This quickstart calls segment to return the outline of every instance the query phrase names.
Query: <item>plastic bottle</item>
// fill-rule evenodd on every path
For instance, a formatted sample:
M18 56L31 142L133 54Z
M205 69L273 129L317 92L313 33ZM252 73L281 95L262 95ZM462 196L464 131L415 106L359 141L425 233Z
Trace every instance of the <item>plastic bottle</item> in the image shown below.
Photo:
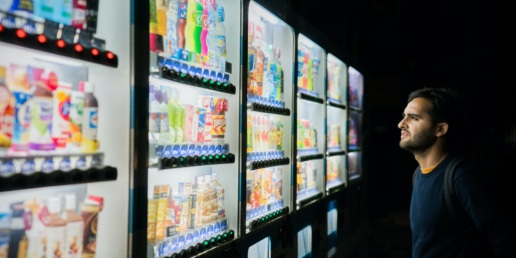
M178 57L178 38L177 25L179 17L178 16L178 0L169 0L168 5L168 9L166 14L167 20L166 43L165 49L169 54L173 56Z
M201 54L202 50L201 38L201 34L203 26L203 18L202 20L203 12L203 7L199 0L195 0L195 5L194 20L195 24L193 32L194 49L194 53Z
M208 49L209 63L211 67L216 67L218 56L217 58L216 42L216 38L217 34L216 29L216 24L218 19L218 15L216 9L216 4L215 0L205 0L207 1L208 15L208 29L207 42Z
M174 126L176 136L175 138L175 142L178 143L182 143L185 141L184 132L184 124L185 112L184 108L180 103L179 105L178 97L178 93L176 90L176 95L174 96L173 101L176 107L175 118L174 116L175 124L175 128Z
M186 37L185 33L187 21L187 15L188 1L186 0L179 0L178 8L177 13L177 22L176 26L177 34L177 45L178 49L185 49L185 37Z
M71 136L69 140L73 147L80 147L82 140L82 125L84 106L84 81L79 82L79 90L71 90L70 111L70 132Z
M222 6L218 6L217 11L218 16L217 14L218 19L216 23L216 32L217 30L216 45L217 51L220 56L221 57L225 58L227 57L226 46L226 36L225 27L223 22L225 21L225 14L224 7Z
M150 85L149 92L149 135L151 143L155 143L159 140L160 124L160 102L159 100L161 92L158 87L154 85Z
M276 95L276 100L281 101L285 100L284 99L284 93L283 95L284 87L284 75L280 59L281 55L280 49L276 49L276 73L276 77L274 80L275 89Z
M84 85L84 89L85 93L84 98L84 104L82 130L82 141L81 150L85 152L95 152L98 148L97 134L98 118L98 103L97 99L94 94L95 84L87 82Z
M216 38L215 43L217 51L216 67L222 71L225 71L226 59L227 55L226 48L226 35L224 23L225 17L224 9L222 6L218 6L217 11L217 15L218 19L216 23Z
M201 53L204 57L208 55L208 31L209 23L208 4L208 0L200 0L203 8L202 17L202 28L200 37L201 43Z
M66 240L66 223L60 215L61 211L61 200L57 197L49 197L47 207L49 212L48 223L46 223L46 236L47 240L46 249L46 257L64 257L66 250L65 246Z
M177 133L176 119L176 115L178 107L177 98L177 94L178 94L176 89L170 89L169 91L170 97L169 95L169 100L167 104L168 115L169 123L169 131L171 143L176 143L177 141L177 137L178 131Z
M82 257L83 238L83 234L84 222L82 218L76 211L77 204L76 203L76 196L72 194L68 195L65 195L65 209L62 215L63 218L66 223L66 240L65 249L66 247L65 257L72 258L77 258Z
M186 18L186 24L184 29L184 33L185 43L184 49L190 52L195 52L195 44L194 35L195 21L196 1L194 0L188 0Z
M161 97L159 100L159 139L161 143L165 144L172 143L171 139L171 135L169 129L170 128L169 124L169 120L168 115L169 117L168 105L169 99L167 87L161 86Z
M56 149L65 149L67 146L68 140L70 136L70 124L69 120L70 116L70 96L72 87L71 84L64 82L59 82L57 89L53 93L53 103L52 126L52 138L54 142Z

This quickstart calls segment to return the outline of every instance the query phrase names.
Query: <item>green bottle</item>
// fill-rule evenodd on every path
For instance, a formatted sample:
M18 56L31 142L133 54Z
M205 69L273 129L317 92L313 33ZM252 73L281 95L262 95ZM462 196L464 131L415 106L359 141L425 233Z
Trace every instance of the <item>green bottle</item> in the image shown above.
M178 96L179 98L178 93L176 89L173 99L173 103L175 106L175 114L174 118L175 120L174 124L175 134L175 142L178 143L183 143L185 142L184 131L184 125L185 111L184 107L180 104L179 105Z

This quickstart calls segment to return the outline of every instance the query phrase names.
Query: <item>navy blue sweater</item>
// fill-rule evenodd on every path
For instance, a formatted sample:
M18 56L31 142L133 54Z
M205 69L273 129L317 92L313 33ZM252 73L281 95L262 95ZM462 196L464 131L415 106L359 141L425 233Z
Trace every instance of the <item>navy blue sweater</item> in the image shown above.
M512 228L512 222L504 211L505 208L500 206L501 204L481 173L464 163L460 164L455 172L453 181L458 200L481 234L466 233L460 225L452 219L445 202L444 193L444 175L445 169L452 157L448 155L432 172L426 174L418 173L414 184L410 209L410 221L412 232L412 258L418 258L433 257L431 258L490 257L483 250L483 242L489 241L496 257L516 257L514 235Z

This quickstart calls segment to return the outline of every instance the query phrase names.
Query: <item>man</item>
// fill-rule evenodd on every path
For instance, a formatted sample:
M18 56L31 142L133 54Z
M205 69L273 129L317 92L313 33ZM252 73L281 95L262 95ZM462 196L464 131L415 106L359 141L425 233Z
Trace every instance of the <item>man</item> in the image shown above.
M407 105L398 126L401 130L400 147L411 152L420 166L415 177L410 208L410 223L412 231L412 258L431 257L441 258L476 257L516 257L514 231L508 216L505 212L492 191L489 191L483 175L470 162L462 163L457 167L453 176L453 183L458 201L465 212L472 225L471 229L466 229L458 222L453 219L446 205L444 194L444 170L452 158L460 153L456 147L461 147L460 137L465 135L466 124L465 107L456 91L450 89L424 88L410 93Z

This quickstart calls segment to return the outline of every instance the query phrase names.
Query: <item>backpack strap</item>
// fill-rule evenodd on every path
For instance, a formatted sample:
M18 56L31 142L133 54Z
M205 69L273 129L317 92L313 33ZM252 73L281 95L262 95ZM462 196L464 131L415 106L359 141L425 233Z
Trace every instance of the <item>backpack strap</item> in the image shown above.
M444 178L444 195L446 204L449 211L453 220L457 221L463 228L464 231L467 232L471 230L473 225L463 209L460 204L455 192L453 181L454 173L459 164L466 160L461 156L457 156L452 159L446 168Z

